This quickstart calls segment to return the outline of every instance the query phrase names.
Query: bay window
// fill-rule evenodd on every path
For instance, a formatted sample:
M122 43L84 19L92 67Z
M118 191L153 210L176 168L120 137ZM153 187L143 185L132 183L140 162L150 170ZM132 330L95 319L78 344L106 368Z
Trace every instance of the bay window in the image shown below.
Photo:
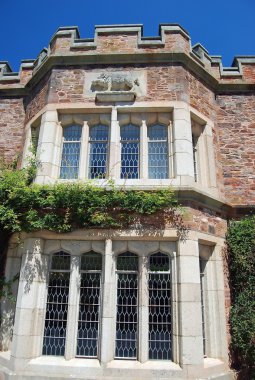
M112 281L115 285L115 290L111 296L116 300L116 305L112 315L112 337L114 341L112 357L119 360L139 360L143 342L139 342L139 330L144 330L144 338L146 338L147 360L172 360L172 328L171 269L170 255L159 251L153 254L142 253L144 247L140 244L142 254L137 254L130 251L126 251L112 256L112 263L115 267L116 282L114 279L114 271ZM102 303L105 283L102 278L104 260L102 254L92 251L80 255L71 262L72 255L63 251L52 254L48 283L42 355L61 356L66 356L67 349L66 345L72 345L71 352L78 358L95 358L100 359L101 346L103 342L99 340L103 332L99 331L103 328L101 308L105 307ZM139 261L144 264L145 276L147 283L145 292L141 292L142 284ZM148 305L147 320L142 322L139 318L140 305ZM70 311L69 304L73 299L77 299L77 307L76 312ZM75 336L70 336L69 327L76 332ZM69 300L69 295L73 298Z
M60 179L105 179L112 175L117 179L154 179L158 180L172 178L173 172L171 138L171 114L153 112L141 113L135 112L127 114L119 114L117 122L112 121L109 114L87 114L75 116L63 115L60 116L60 123L62 126L62 137L60 169L59 174Z

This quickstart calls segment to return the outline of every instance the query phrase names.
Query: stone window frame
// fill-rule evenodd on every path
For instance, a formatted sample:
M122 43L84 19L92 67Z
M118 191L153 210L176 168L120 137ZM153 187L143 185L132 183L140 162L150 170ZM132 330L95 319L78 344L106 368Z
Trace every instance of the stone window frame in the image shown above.
M105 278L110 276L106 271L107 259L107 244L104 247L104 242L100 241L92 243L93 251L102 255L103 265L102 273L101 304L101 309L105 311L106 307L112 314L111 332L110 345L108 340L103 341L103 338L109 329L107 318L101 312L100 321L99 354L97 359L89 359L92 360L104 361L103 355L109 355L108 361L119 360L121 359L114 359L115 347L116 305L116 261L119 254L126 252L127 249L138 256L139 266L138 276L139 280L138 291L139 304L138 341L138 349L137 362L144 363L148 361L148 330L147 326L148 310L146 310L148 305L147 283L149 256L159 251L170 256L172 291L172 319L176 322L175 316L174 304L176 301L175 295L176 281L174 270L174 262L176 254L173 247L174 242L156 242L157 247L152 250L153 242L136 242L131 240L121 241L113 240L111 262L107 262L112 268L110 281L112 293L111 300L108 299L109 292L108 283ZM78 358L76 355L76 339L72 338L77 336L78 318L79 292L77 285L79 279L80 257L84 254L90 252L90 249L81 251L84 244L79 244L79 252L75 250L75 241L72 250L66 246L63 251L71 255L69 295L69 300L67 326L66 341L64 358L68 360L76 358L79 360L88 360L88 358ZM175 323L172 323L173 329L172 334L173 338L172 345L173 358L171 362L175 360L176 334ZM49 255L48 262L48 274L50 271L51 256L58 252L55 248ZM165 360L156 360L159 362L165 362ZM47 274L47 284L49 275ZM129 360L125 357L124 361ZM111 308L108 307L111 303Z
M207 241L198 241L199 251L199 260L202 260L203 264L203 281L200 276L200 281L202 281L203 291L204 321L204 338L205 340L204 355L205 360L212 358L224 358L225 354L227 350L225 337L226 335L226 325L222 323L223 318L225 315L225 311L222 307L222 297L224 300L224 280L220 268L222 261L220 251L224 248L216 245L212 245Z
M120 182L129 182L129 179L120 179L121 165L121 152L120 127L129 124L129 121L140 128L140 156L139 160L140 174L138 181L148 179L148 148L147 127L157 123L160 123L166 126L168 130L168 144L169 160L168 164L169 170L169 177L165 180L171 180L173 176L172 139L172 129L171 112L153 112L148 109L144 112L130 110L118 108L119 109L113 109L111 113L95 113L85 112L81 114L59 115L59 123L61 130L61 137L63 134L63 127L73 124L82 125L81 149L79 171L78 179L83 180L89 179L88 173L89 137L89 127L94 126L100 123L107 125L109 128L108 155L108 163L107 168L108 178L102 180L98 179L97 181L102 182L110 178L113 178ZM60 145L60 159L62 155L62 139ZM57 158L57 166L60 167L60 160ZM64 181L59 178L59 171L56 176L60 181ZM117 120L114 120L116 116Z
M204 188L209 188L212 190L217 191L216 178L216 169L214 153L213 140L213 125L211 121L207 119L201 117L201 114L193 110L190 115L191 119L192 144L193 152L193 165L195 166L195 160L196 162L196 167L197 171L196 176L194 175L194 179L197 186L201 186Z
M199 232L191 231L186 241L179 241L175 230L171 229L163 231L161 235L152 235L145 232L138 237L135 231L122 231L116 234L109 231L74 231L71 238L65 233L61 237L57 234L44 232L29 234L20 246L11 243L8 254L7 268L11 268L17 260L21 265L17 304L10 360L18 368L25 366L27 370L40 370L45 366L46 373L49 364L54 364L57 372L66 365L76 373L82 366L88 375L92 369L106 366L114 371L124 367L128 371L134 368L146 377L147 369L164 369L168 371L179 371L194 365L201 369L213 366L223 369L227 360L226 321L224 300L223 262L221 256L221 252L224 246L224 239ZM115 328L113 311L115 306L113 273L115 274L112 256L128 250L140 252L141 247L150 254L159 250L159 243L163 252L172 251L174 258L172 262L173 307L172 311L174 323L173 340L173 361L147 361L147 356L142 351L138 361L113 360L114 346L109 347L109 341L113 344L115 337ZM102 342L108 342L102 348L100 362L96 359L85 359L75 358L75 349L70 343L65 358L59 357L42 356L43 335L45 310L47 297L46 286L49 271L50 255L61 250L75 254L72 259L74 263L78 256L85 252L92 250L105 253L103 259L103 276L105 284L103 299L104 305L102 319L103 327L101 336ZM213 348L207 358L203 359L203 348L200 285L199 256L199 244L213 247L213 254L210 258L213 270L211 280L215 286L211 290L212 299L211 308L207 309L211 316L217 334L213 336L211 346ZM71 303L69 309L71 315L76 313L78 301L70 292ZM146 304L141 304L140 316L146 319ZM75 335L74 324L70 324L69 343Z
M163 101L155 102L149 101L140 105L92 106L87 104L57 105L48 105L29 122L26 127L26 135L22 166L26 166L26 156L29 156L29 147L31 143L31 127L40 123L40 130L37 153L37 157L40 163L35 182L45 184L59 181L59 171L61 152L62 124L67 124L61 120L79 120L79 124L83 126L85 120L84 116L96 114L107 118L110 129L108 173L108 177L114 180L117 185L129 187L140 186L147 189L164 186L183 187L189 186L200 192L206 191L210 195L214 197L220 195L216 182L216 169L213 136L214 125L212 120L184 102L176 101L167 102ZM119 125L120 119L126 115L136 115L169 114L170 116L165 124L169 125L169 168L170 174L168 179L148 179L148 169L145 164L141 166L141 175L139 179L120 179L120 158ZM196 183L194 176L193 151L192 140L192 125L199 125L198 139L199 177ZM86 145L88 137L84 131L80 161L81 160L79 180L87 180L86 170L88 157ZM140 158L142 163L148 161L144 152L148 151L146 144L146 128L139 123L141 130L142 152L145 157ZM105 183L107 179L97 180L101 184ZM146 115L142 118L146 121Z

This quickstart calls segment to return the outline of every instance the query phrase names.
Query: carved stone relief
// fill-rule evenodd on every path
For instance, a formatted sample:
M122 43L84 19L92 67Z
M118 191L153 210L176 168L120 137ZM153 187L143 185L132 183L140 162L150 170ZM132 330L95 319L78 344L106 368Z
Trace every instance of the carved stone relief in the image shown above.
M94 96L98 92L132 92L139 96L145 96L147 89L147 79L145 71L134 71L130 72L124 71L118 71L114 72L104 72L106 73L99 72L87 73L85 79L85 83L84 90L86 96Z

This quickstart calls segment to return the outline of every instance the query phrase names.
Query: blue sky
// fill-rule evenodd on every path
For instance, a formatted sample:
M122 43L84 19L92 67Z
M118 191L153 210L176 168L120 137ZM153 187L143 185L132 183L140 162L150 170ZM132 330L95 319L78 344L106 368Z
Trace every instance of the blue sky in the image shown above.
M0 0L0 12L1 16L0 29L1 40L0 45L0 60L8 61L14 71L18 71L21 59L36 58L43 47L47 47L50 39L59 26L78 26L82 38L93 37L94 33L94 25L107 24L135 24L140 23L144 25L144 36L158 36L158 23L179 23L189 32L193 45L199 41L208 50L210 55L222 55L224 65L228 66L232 64L233 57L237 55L255 55L255 0L213 0L209 1L203 0L125 0L45 0L41 1L31 0L14 0L10 1Z

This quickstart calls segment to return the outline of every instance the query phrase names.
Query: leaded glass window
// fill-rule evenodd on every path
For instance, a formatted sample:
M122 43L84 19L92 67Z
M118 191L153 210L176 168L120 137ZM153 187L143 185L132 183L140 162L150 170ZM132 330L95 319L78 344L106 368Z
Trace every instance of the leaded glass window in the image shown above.
M49 277L45 323L43 345L43 355L50 355L63 356L65 352L66 329L67 323L68 304L69 292L70 270L70 255L61 251L52 256L51 268Z
M80 151L81 139L82 127L78 125L71 125L63 128L63 141L62 156L60 172L60 179L77 179L78 177L79 171Z
M126 252L117 256L117 302L116 325L116 335L115 358L124 359L137 359L138 331L138 258L134 253Z
M90 127L89 140L89 160L88 177L93 179L96 178L100 179L106 177L107 170L108 142L108 132L109 128L105 125L98 125Z
M38 127L31 127L31 142L32 148L34 153L36 154L38 145L39 137L40 128Z
M172 353L171 336L171 285L170 262L169 256L160 252L159 252L149 256L149 278L148 282L149 298L149 359L166 360L171 360Z
M201 300L201 305L202 323L202 327L203 345L203 353L205 357L206 355L206 344L205 325L205 311L204 292L204 284L205 272L206 260L204 260L201 258L199 259L200 269L200 282Z
M101 282L102 256L99 254L92 251L89 253L85 254L81 257L80 278L81 276L80 285L80 294L79 309L78 322L77 345L76 355L80 357L87 357L94 358L98 356L99 335L100 315L100 296Z
M197 151L198 137L196 137L193 133L192 135L192 139L193 155L193 159L194 175L194 179L196 183L198 180L198 170L197 155Z
M165 179L169 177L168 160L168 134L167 127L158 123L157 125L153 125L148 127L148 173L150 179Z
M135 179L139 178L139 155L140 133L140 128L132 124L121 126L120 132L121 130L121 178L128 179Z

